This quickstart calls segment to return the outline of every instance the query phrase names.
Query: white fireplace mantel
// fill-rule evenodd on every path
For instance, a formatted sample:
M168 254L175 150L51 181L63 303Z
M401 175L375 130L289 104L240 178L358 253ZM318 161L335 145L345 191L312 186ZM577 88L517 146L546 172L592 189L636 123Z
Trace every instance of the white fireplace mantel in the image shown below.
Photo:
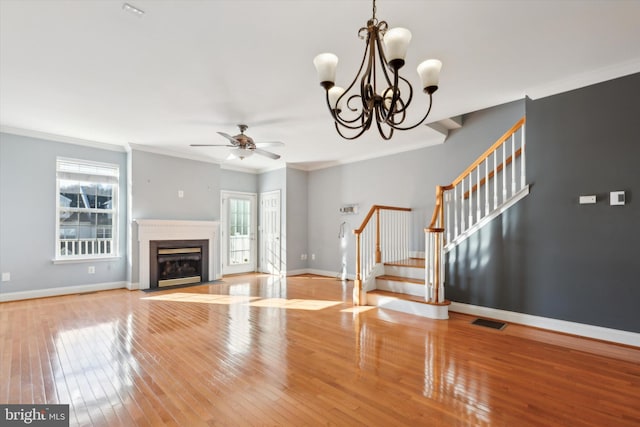
M160 220L152 219L136 219L138 238L138 245L139 289L148 289L150 281L150 240L209 240L209 246L209 277L204 279L209 281L221 278L221 274L219 250L219 221Z

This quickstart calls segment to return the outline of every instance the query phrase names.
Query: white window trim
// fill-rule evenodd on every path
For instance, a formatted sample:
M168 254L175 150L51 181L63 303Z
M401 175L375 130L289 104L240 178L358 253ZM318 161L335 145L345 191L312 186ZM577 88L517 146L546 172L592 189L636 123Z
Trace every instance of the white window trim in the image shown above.
M119 251L119 217L120 207L119 202L120 168L119 164L99 162L87 160L62 157L57 157L56 162L56 175L55 179L56 183L55 236L55 240L54 257L52 261L55 264L108 261L113 261L121 258ZM110 211L113 219L112 232L112 254L100 254L64 256L60 254L60 182L58 164L60 161L75 163L92 167L110 169L116 172L114 175L105 175L105 181L109 181L108 177L115 177L114 190L112 198L112 202L115 208ZM104 209L99 213L106 213ZM84 182L81 178L78 181Z

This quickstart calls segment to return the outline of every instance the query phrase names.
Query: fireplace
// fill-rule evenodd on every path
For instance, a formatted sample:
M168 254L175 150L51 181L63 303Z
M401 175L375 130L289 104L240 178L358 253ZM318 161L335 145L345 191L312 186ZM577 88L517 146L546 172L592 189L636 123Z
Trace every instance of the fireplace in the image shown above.
M206 282L221 278L220 248L219 221L183 220L134 219L135 226L132 231L137 244L133 248L133 254L132 281L129 289L150 289L152 258L156 258L157 254L151 254L150 247L150 241L170 241L208 240L207 255L202 252L203 271L208 271L208 274L201 274L202 280ZM157 267L154 263L153 271L157 274Z
M149 287L154 288L204 282L209 277L208 270L208 260L209 240L151 240L149 244L150 277Z

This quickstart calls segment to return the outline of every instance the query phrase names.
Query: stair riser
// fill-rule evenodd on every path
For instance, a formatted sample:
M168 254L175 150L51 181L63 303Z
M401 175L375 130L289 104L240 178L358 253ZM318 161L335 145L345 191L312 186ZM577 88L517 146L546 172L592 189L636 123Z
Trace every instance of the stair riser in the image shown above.
M425 297L425 286L423 285L407 282L401 282L392 280L382 279L376 279L376 288L380 290L388 291L396 293L400 293L405 294L422 297Z
M445 306L425 304L372 294L367 294L367 304L381 308L397 311L420 316L432 319L440 319L444 320L449 318L448 313L448 305L443 305Z
M409 267L399 266L385 265L385 275L397 276L420 280L425 280L425 269L423 268Z

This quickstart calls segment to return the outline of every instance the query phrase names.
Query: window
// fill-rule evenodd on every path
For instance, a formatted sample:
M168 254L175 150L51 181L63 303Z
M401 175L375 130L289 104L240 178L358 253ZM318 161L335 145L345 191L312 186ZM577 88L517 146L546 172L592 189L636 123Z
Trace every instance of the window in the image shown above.
M75 159L57 158L57 244L56 259L69 259L117 256L118 179L119 175L119 165L99 163Z

